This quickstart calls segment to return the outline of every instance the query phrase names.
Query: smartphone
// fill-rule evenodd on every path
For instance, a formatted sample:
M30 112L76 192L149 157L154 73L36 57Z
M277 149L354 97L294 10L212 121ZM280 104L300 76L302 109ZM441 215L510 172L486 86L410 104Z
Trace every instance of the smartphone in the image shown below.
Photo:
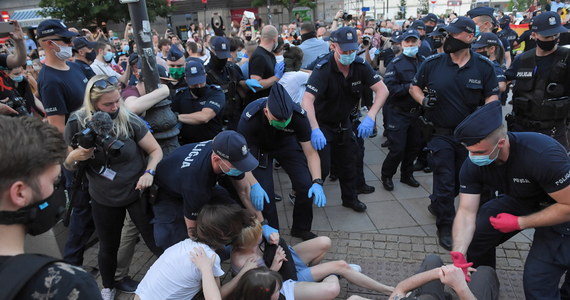
M6 37L10 35L10 32L14 32L15 30L14 22L0 22L0 37Z
M252 12L248 11L244 11L244 13L243 13L246 18L251 19L255 19L255 14Z

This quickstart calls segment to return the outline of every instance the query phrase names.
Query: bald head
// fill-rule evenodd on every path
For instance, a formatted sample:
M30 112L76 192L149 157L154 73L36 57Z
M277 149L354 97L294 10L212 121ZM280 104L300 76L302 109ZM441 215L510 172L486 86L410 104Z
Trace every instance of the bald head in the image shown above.
M278 32L276 28L274 26L270 25L267 25L263 27L261 33L261 38L267 40L273 40L277 38L278 36Z

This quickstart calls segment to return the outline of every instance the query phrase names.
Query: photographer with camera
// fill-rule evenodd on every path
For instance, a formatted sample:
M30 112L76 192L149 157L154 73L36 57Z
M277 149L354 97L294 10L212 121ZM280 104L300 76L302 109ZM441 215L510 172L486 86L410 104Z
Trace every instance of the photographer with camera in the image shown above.
M114 299L115 289L114 277L117 264L117 255L123 223L127 211L141 234L147 246L158 257L163 251L155 245L151 221L151 212L140 196L141 191L152 185L156 166L162 158L162 151L159 145L140 118L126 109L119 91L117 78L97 75L88 82L86 89L83 108L72 114L65 128L65 137L67 143L77 148L71 149L64 163L64 167L69 170L76 170L79 164L84 164L89 184L89 193L92 199L91 204L94 223L100 241L99 264L103 284L102 299Z
M13 88L10 94L4 103L11 108L16 111L18 116L30 116L34 112L38 115L43 118L45 113L41 101L34 96L31 86L22 67L18 67L7 71L9 77L13 83Z
M24 34L20 26L17 21L12 21L14 24L14 31L9 34L15 45L15 50L13 54L0 54L0 69L13 69L22 66L26 64L26 49L24 43ZM5 103L6 102L14 98L13 96L14 82L4 70L0 70L0 114L15 115L19 113L15 108Z

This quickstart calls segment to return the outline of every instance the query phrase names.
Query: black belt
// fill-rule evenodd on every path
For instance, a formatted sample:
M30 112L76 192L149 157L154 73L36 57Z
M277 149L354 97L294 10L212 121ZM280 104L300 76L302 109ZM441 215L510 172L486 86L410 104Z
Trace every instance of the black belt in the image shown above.
M521 117L515 116L514 121L514 123L521 125L521 126L537 130L541 130L554 128L555 126L559 124L563 124L565 121L565 119L549 121L540 121L532 120Z
M397 106L390 106L390 108L395 110L398 111L405 113L416 113L420 111L420 107L414 107L409 109L405 109Z

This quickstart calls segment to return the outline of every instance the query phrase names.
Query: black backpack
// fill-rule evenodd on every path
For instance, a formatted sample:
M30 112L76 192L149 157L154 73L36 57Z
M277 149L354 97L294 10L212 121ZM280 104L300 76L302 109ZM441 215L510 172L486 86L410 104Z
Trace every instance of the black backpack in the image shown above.
M4 299L9 300L14 299L30 279L34 277L34 275L44 267L49 264L60 261L60 259L38 254L22 254L11 257L0 265L0 282L2 282L2 289L0 289L0 299Z

